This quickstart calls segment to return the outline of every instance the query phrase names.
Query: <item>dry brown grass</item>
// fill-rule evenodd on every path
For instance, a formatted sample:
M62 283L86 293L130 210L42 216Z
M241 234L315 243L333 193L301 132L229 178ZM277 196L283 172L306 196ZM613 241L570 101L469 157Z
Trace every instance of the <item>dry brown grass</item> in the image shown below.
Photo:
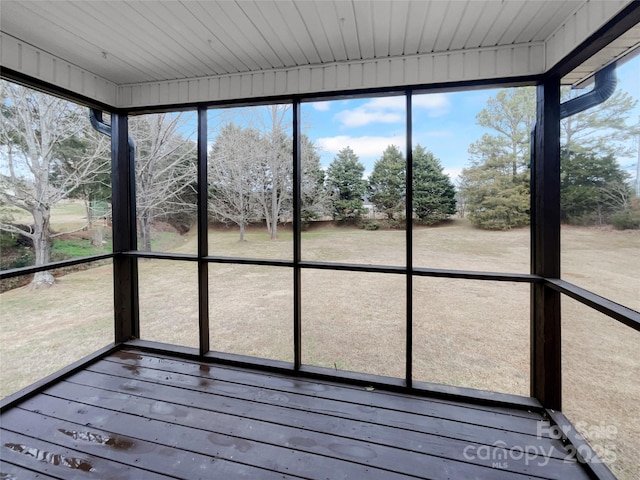
M414 376L420 380L527 395L529 391L529 285L523 284L415 277L413 294L414 340ZM563 307L564 410L608 460L621 479L637 478L640 469L636 463L640 455L640 358L638 333L565 297ZM402 275L305 270L302 276L303 361L308 364L394 376L404 376L405 336L405 283ZM1 294L2 396L111 341L111 268L101 267L63 277L53 289L41 293L20 289ZM210 265L211 349L275 359L292 361L292 271L285 267ZM639 310L640 232L617 232L606 228L563 228L563 270L565 279ZM414 258L416 266L486 271L529 272L529 229L490 233L471 228L462 220L440 227L414 230ZM144 259L140 264L141 335L146 339L197 347L197 275L195 263ZM332 228L311 230L303 234L303 259L308 260L341 261L368 264L404 264L405 232ZM239 243L235 232L217 230L212 233L211 249L226 255L268 258L291 258L291 234L284 232L275 243L260 231L249 232L249 242ZM615 427L613 438L599 439L597 427ZM191 251L195 239L181 240L175 251Z
M34 291L27 286L0 294L0 396L6 396L113 342L113 280L112 269L110 264L60 277L53 288Z

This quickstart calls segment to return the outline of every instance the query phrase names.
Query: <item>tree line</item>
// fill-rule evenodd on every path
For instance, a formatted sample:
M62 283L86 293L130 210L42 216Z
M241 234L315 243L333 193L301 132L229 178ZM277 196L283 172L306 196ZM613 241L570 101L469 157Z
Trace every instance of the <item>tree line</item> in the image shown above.
M272 239L277 238L278 225L293 218L293 139L285 133L283 111L290 107L276 105L263 108L268 110L267 121L260 128L228 122L220 128L208 155L208 209L213 220L236 224L239 228L241 242L245 239L245 228L252 223L263 221ZM300 209L303 224L327 217L339 222L358 222L365 212L365 199L390 221L404 218L406 195L404 156L396 146L390 144L376 162L369 178L365 178L365 168L353 150L348 146L339 151L325 171L322 167L318 148L304 133L301 137L301 164ZM417 220L431 225L455 213L455 188L432 153L418 145L413 153L413 204Z
M376 161L368 179L363 178L365 168L351 148L346 147L339 152L327 169L327 183L333 207L332 214L334 219L341 221L358 219L364 208L364 198L391 222L404 220L406 215L406 161L398 147L390 144ZM447 218L456 212L455 188L448 175L444 173L440 160L434 157L433 153L418 144L412 151L412 214L415 220L425 224L435 224Z
M36 265L49 263L52 239L63 232L51 232L51 208L63 198L82 199L87 209L87 227L92 221L91 205L97 201L110 204L110 140L90 127L86 108L4 81L0 85L2 123L0 127L0 230L29 238L34 248ZM489 131L469 147L470 160L455 186L443 170L440 160L419 144L412 150L412 220L430 225L441 221L458 212L479 228L506 229L529 224L530 187L530 134L535 121L535 90L531 88L501 89L475 118L478 124ZM241 241L249 224L262 222L273 240L277 238L279 226L293 217L293 142L288 119L289 105L259 107L259 121L225 121L218 129L208 151L208 208L210 220L238 225ZM616 159L630 154L628 140L638 133L638 126L628 125L628 117L638 102L619 90L602 105L562 121L561 198L562 221L582 224L614 221L617 217L630 218L633 227L638 207L626 175ZM196 144L188 133L188 117L177 112L129 117L129 131L135 145L136 209L140 250L151 250L152 224L166 220L183 232L194 223L197 205L197 167ZM301 137L300 211L303 223L329 217L338 222L358 222L365 212L365 200L390 224L404 221L406 210L406 160L398 147L390 144L375 163L369 177L355 152L348 146L339 151L326 169L322 167L318 148L304 133ZM32 225L17 225L11 218L12 207L30 213ZM33 281L48 286L53 280L48 272L40 272ZM564 100L573 94L563 91Z
M87 109L59 98L3 81L0 85L2 97L0 135L1 168L0 175L0 229L16 237L27 238L34 251L36 265L49 264L53 239L67 232L54 232L51 228L51 209L63 199L80 199L86 206L86 228L91 228L94 217L91 206L99 202L110 205L110 139L91 128ZM293 140L287 130L288 106L274 105L261 108L261 121L252 124L229 121L220 127L208 151L208 212L211 220L237 224L243 241L246 225L262 221L272 238L277 238L279 225L292 219L293 211ZM169 222L184 232L195 222L197 203L197 167L196 144L189 136L188 118L179 112L129 117L129 133L133 140L135 164L135 198L139 250L151 250L152 225L159 221ZM370 179L364 179L364 167L349 146L339 152L326 170L322 168L318 148L305 134L301 136L301 163L300 208L303 223L330 216L337 221L358 220L363 213L365 198L390 219L402 217L405 206L405 172L403 156L397 147L390 145L377 162ZM432 154L418 145L414 153L414 185L416 214L420 220L431 223L455 212L454 188ZM54 279L49 272L39 272L34 279L34 286L51 285ZM13 217L17 209L29 213L32 220L29 225L18 225Z

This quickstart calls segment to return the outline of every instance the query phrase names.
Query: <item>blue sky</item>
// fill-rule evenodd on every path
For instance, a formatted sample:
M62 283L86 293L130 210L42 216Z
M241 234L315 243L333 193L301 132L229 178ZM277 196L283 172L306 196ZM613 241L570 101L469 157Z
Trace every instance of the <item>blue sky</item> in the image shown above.
M374 164L388 145L393 144L405 151L405 101L403 96L362 99L337 100L324 102L306 103L302 106L302 129L320 149L322 165L327 167L338 151L347 146L351 147L365 166L367 174L371 172ZM422 145L440 159L445 171L453 180L468 163L468 149L470 144L479 139L486 130L476 124L476 114L486 106L488 99L498 93L496 89L448 93L439 93L417 96L413 98L413 141ZM619 87L630 93L635 99L640 99L640 58L636 58L618 68ZM635 165L637 158L619 159L624 167ZM640 106L631 117L640 118Z
M303 128L320 149L322 163L325 167L331 162L338 151L349 145L366 167L366 174L371 172L374 164L388 145L396 145L405 153L405 98L401 96L351 100L342 100L304 104L302 108ZM467 162L469 144L482 135L483 129L475 124L475 116L486 104L488 98L496 94L497 89L451 93L437 93L413 97L413 140L434 153L441 161L447 173L454 179Z

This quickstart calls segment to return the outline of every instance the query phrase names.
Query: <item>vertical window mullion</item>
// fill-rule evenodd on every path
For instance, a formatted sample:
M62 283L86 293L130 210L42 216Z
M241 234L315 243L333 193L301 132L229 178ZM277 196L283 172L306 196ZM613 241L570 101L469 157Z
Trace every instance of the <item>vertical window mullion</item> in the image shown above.
M296 99L293 103L293 205L293 211L294 215L293 222L293 290L293 306L294 307L293 316L294 323L293 327L294 369L299 370L301 366L301 360L302 356L301 347L301 270L300 266L301 256L301 185L302 177L300 117L300 102Z
M405 178L406 184L405 188L406 226L406 375L405 375L407 387L411 388L412 384L412 365L413 325L412 319L413 309L412 301L413 289L413 275L412 277L413 262L412 258L413 248L412 240L413 236L412 226L413 202L413 173L412 150L412 91L408 89L405 94L406 102L406 171Z

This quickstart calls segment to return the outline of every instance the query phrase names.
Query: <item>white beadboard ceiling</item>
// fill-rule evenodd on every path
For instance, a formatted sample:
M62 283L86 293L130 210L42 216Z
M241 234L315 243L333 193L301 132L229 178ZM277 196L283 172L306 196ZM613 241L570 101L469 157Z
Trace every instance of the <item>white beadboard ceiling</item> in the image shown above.
M504 47L543 46L573 21L582 23L557 41L564 50L599 27L630 1L611 0L580 0L371 0L297 1L288 0L166 1L103 0L91 1L48 0L36 1L0 0L0 29L6 40L51 57L117 88L191 79L200 79L258 72L275 72L297 68L454 52L479 51ZM21 66L21 60L3 61L2 65ZM547 67L551 56L538 62ZM587 12L582 19L575 20L582 12ZM575 36L567 42L566 35Z
M219 1L24 1L2 0L1 5L1 27L4 32L117 84L124 84L200 77L346 61L545 41L583 1L424 1Z

